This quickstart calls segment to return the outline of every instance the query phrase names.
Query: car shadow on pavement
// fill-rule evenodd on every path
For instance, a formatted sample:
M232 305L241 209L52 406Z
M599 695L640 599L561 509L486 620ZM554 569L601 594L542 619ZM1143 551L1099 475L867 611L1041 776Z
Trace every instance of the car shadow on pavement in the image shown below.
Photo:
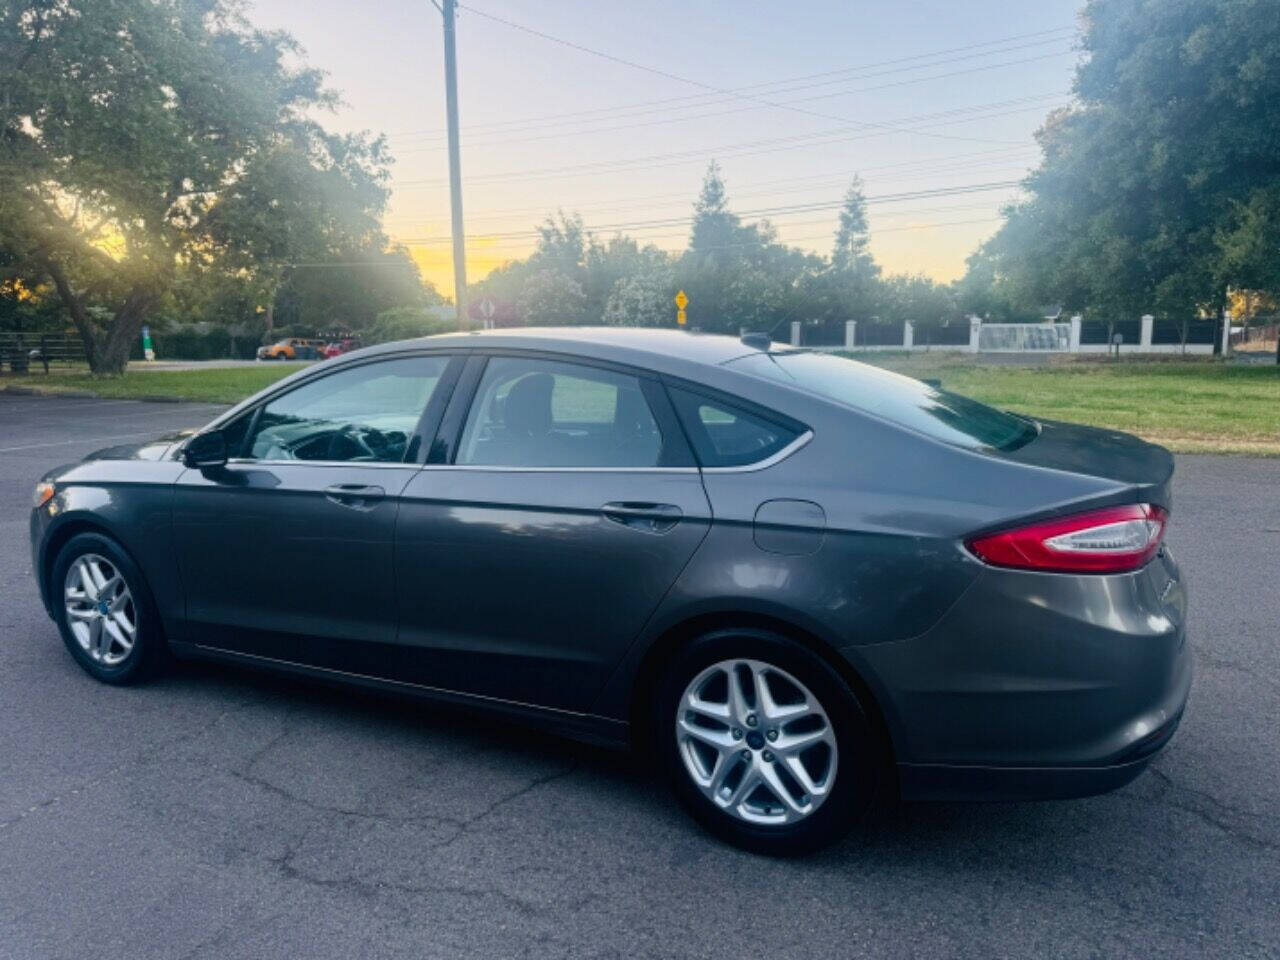
M559 786L562 791L579 791L582 806L601 805L598 829L612 829L615 823L608 814L624 805L628 826L660 830L702 850L700 854L752 855L731 850L701 831L671 799L658 773L627 751L576 742L467 709L245 670L234 666L187 663L156 683L178 694L256 700L269 711L308 718L308 748L328 735L350 747L350 736L412 755L424 750L450 755L449 777L489 776L493 767L518 766L534 785L573 772L573 781ZM1075 801L903 804L891 796L880 797L863 825L837 846L805 859L808 868L883 869L907 863L949 870L1017 872L1035 863L1035 872L1053 874L1056 863L1065 869L1072 857L1063 854L1062 844L1086 836L1117 851L1135 843L1129 821L1143 813L1132 808L1150 803L1161 785L1140 780L1121 794ZM333 781L313 783L313 794L344 790L348 777L339 763L320 772ZM467 768L482 757L483 767Z

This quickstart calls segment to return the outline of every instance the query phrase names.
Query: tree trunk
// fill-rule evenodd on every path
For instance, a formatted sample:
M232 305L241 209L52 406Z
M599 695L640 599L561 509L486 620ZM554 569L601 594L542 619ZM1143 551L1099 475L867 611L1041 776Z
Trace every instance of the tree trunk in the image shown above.
M43 265L53 281L60 299L66 308L77 331L80 335L86 352L86 358L91 370L95 370L97 361L97 335L93 324L82 302L71 286L60 264L51 258L45 258Z
M91 371L96 374L120 375L125 371L132 346L138 337L143 323L154 301L154 296L147 291L136 289L131 292L97 347L97 365L91 364Z
M147 289L137 287L130 293L106 330L99 330L86 310L82 300L72 287L61 265L51 258L45 260L44 265L54 283L59 295L84 343L90 371L98 375L119 375L125 371L131 346L138 335L147 313L155 301L155 295Z

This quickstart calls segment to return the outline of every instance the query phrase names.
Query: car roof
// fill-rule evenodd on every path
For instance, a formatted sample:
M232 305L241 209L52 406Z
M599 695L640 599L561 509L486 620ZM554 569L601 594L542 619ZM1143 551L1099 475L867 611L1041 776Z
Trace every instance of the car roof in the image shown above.
M546 350L550 352L574 354L675 373L688 373L690 365L719 365L746 355L761 352L758 347L745 345L740 338L682 330L601 326L597 327L554 327L483 330L434 336L381 345L362 351L364 356L418 346L442 348Z

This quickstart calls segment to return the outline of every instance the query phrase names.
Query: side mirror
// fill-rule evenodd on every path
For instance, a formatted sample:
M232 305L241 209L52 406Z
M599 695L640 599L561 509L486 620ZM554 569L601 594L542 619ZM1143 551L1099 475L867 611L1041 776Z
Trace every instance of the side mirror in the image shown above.
M182 461L188 468L204 470L220 468L226 465L228 458L226 439L221 431L215 430L195 435L187 441L182 453Z

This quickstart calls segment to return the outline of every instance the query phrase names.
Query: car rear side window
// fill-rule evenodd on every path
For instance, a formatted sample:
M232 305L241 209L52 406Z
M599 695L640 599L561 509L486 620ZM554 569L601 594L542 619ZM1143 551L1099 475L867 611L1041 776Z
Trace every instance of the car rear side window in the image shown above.
M399 358L364 364L307 382L268 402L262 409L245 446L247 459L278 460L402 463L419 420L448 363L448 356Z
M735 405L680 388L669 388L670 396L701 465L709 468L745 466L761 462L778 453L799 436L802 430L746 410Z
M465 427L456 461L460 465L479 465L524 468L594 467L599 468L642 468L660 465L664 439L637 377L595 367L534 358L494 357L488 362Z
M1033 422L914 379L867 364L825 354L796 351L751 354L733 361L727 367L807 391L954 445L974 449L1012 450L1025 444L1039 434Z

